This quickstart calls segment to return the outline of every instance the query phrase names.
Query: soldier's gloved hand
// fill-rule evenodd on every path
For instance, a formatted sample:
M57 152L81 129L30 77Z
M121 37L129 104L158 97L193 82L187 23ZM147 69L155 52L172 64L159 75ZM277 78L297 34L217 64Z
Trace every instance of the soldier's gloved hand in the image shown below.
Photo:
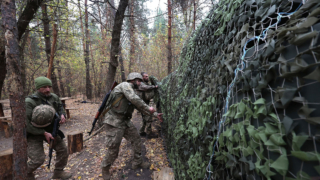
M163 113L158 113L157 117L161 123L162 121L163 123L163 118L162 117Z
M158 86L158 85L156 85L155 87L157 90Z
M150 114L152 115L155 111L156 110L152 107L149 107Z
M48 143L50 143L50 139L52 139L53 141L54 138L51 133L46 132L44 133L45 139L46 139Z
M66 122L65 116L62 114L61 117L61 119L59 123L62 124Z

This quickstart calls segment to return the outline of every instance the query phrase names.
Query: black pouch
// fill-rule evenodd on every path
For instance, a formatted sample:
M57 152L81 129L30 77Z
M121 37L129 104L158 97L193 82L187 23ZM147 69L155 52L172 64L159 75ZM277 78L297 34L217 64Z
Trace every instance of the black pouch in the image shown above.
M57 134L61 137L61 139L65 138L65 137L64 133L60 130L59 129Z

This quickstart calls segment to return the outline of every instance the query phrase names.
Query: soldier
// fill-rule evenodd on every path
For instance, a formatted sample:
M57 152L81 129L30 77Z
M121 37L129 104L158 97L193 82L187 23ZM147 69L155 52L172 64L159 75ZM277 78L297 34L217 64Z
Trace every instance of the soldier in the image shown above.
M149 82L149 77L147 73L145 72L141 72L142 77L143 79L140 86L139 87L136 91L137 95L148 105L149 105L150 101L154 96L154 89L157 89L158 87L159 86L150 85ZM152 125L152 116L145 114L141 113L143 121L143 124L139 131L140 135L142 136L146 136L146 135L150 136L152 132L151 123ZM146 132L145 130L146 128Z
M26 122L27 128L27 142L28 146L27 150L29 161L28 160L27 179L31 180L35 179L33 172L40 166L44 163L45 159L45 155L43 145L43 141L50 142L50 139L54 139L55 141L53 148L56 152L56 160L55 169L52 178L55 179L67 179L71 177L71 173L63 170L67 164L68 158L67 148L65 143L62 139L64 136L61 130L55 138L53 137L51 133L53 130L54 116L55 112L61 113L61 119L60 124L66 123L65 112L61 106L63 106L59 98L56 94L50 93L50 89L52 85L51 80L45 77L39 77L35 79L35 86L37 90L33 95L29 96L25 99L26 107L26 113L27 117Z
M146 114L151 114L156 117L162 122L161 113L155 112L154 108L150 107L146 104L135 94L134 89L137 89L140 85L142 80L142 76L138 73L134 72L129 74L126 82L121 83L113 89L107 102L106 107L111 109L106 115L104 122L106 129L106 145L107 149L106 154L102 162L102 174L104 180L109 180L111 176L109 170L112 164L118 156L120 143L121 144L122 137L123 137L130 141L134 151L134 158L132 164L132 169L143 168L149 168L150 163L146 162L143 162L141 155L141 139L137 130L134 126L130 120L135 107L140 111Z

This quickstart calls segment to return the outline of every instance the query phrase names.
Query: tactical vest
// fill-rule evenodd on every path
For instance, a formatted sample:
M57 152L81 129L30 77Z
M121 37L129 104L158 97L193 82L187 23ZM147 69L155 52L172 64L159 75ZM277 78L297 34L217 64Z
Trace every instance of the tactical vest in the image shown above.
M131 118L132 114L134 110L134 105L125 97L123 97L120 101L115 104L111 109L114 113L125 115L129 118ZM122 94L111 94L110 102L108 104L110 105L119 98L121 98Z
M152 98L153 100L154 94L155 96L154 89L147 91L142 93L142 96L143 100L150 101Z

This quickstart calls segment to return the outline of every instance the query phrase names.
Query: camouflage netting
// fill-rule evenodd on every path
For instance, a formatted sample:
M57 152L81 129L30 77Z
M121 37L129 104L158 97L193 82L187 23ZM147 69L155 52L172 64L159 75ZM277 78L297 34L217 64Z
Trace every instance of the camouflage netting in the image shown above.
M161 106L165 121L162 125L166 136L167 152L175 173L175 179L302 179L320 176L320 106L320 42L320 0L301 1L279 0L220 0L207 17L191 36L184 46L181 55L179 68L161 82L160 90Z

